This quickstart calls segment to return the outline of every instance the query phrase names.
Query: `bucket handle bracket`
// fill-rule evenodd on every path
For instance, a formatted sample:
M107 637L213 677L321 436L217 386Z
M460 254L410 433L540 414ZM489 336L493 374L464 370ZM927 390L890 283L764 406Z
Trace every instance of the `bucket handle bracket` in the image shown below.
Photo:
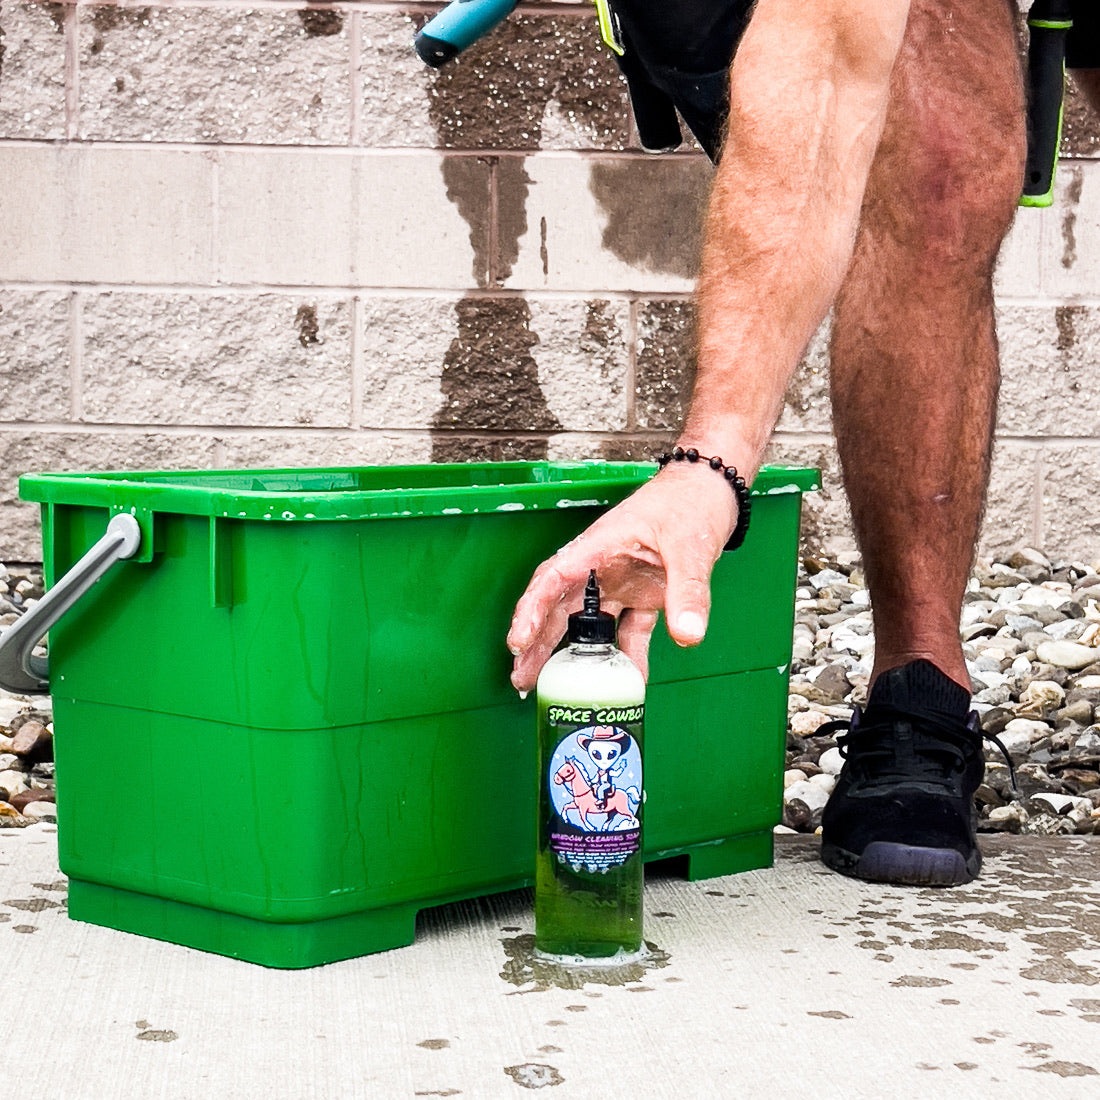
M103 535L33 607L23 615L0 636L0 686L14 693L43 693L49 690L48 658L36 655L32 651L49 630L107 571L115 562L133 557L142 545L141 527L134 515L119 512L111 518Z

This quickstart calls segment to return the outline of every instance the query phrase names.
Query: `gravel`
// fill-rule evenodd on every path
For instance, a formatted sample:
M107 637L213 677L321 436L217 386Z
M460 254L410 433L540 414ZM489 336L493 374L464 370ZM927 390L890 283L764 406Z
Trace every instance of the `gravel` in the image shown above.
M1009 768L998 749L987 744L985 781L976 794L980 830L1043 835L1100 834L1100 576L1096 564L1051 561L1029 548L1000 561L980 561L972 572L961 619L961 634L983 731L999 736L1016 768L1017 790L1011 788ZM833 560L804 559L800 564L796 593L782 830L814 832L843 761L834 736L816 732L831 719L848 717L853 704L865 704L874 646L869 600L858 556ZM55 817L51 703L48 696L14 695L0 689L0 827L18 827ZM0 629L13 622L42 595L42 578L36 566L0 566Z
M983 732L998 736L1016 768L1017 790L1011 788L1009 767L995 745L986 744L986 776L975 797L980 831L1048 835L1100 833L1100 724L1093 724L1100 716L1100 574L1095 563L1054 562L1031 548L997 561L980 561L972 572L961 618L961 635ZM869 602L859 558L854 555L839 561L803 560L797 582L784 793L784 828L798 832L814 832L820 827L822 799L807 784L832 779L841 763L835 737L816 733L830 719L848 717L853 704L864 705L875 651Z

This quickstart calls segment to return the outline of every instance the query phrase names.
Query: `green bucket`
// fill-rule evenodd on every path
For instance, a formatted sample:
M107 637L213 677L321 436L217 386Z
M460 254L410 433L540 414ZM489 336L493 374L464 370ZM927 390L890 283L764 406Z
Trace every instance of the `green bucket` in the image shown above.
M54 699L60 865L70 880L69 913L77 919L278 967L305 967L412 943L420 908L524 886L532 880L535 845L534 707L512 691L504 639L512 608L535 566L653 474L650 464L504 463L228 472L40 474L21 478L21 495L42 504L45 569L60 616L50 627L49 689ZM698 649L678 650L660 628L654 640L647 706L647 860L686 855L688 876L695 879L771 864L771 830L779 819L801 493L819 485L813 469L764 468L755 482L752 530L739 552L724 555L714 571L711 631ZM125 791L104 790L102 761L125 761ZM46 669L25 639L21 665L32 678ZM125 550L103 549L115 529L127 529ZM68 578L81 574L80 592L67 594ZM125 813L111 806L125 794Z

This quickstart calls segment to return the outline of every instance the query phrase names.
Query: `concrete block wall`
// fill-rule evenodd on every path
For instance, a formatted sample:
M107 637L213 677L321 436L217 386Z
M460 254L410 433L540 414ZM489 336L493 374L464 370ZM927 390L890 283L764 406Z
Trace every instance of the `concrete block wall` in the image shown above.
M496 33L439 73L424 67L411 51L412 34L440 5L384 0L308 3L303 0L163 0L159 3L0 1L0 560L35 560L40 554L35 509L16 500L17 475L30 470L322 465L508 458L643 457L656 453L673 435L692 370L692 286L711 169L696 149L653 160L638 150L618 72L599 40L589 3L527 1ZM1058 555L1100 558L1100 378L1100 130L1072 101L1056 208L1021 212L997 274L1006 380L985 544L990 551L1029 542ZM807 547L830 550L851 542L829 434L826 334L816 337L791 388L771 457L823 466L828 488L807 500Z

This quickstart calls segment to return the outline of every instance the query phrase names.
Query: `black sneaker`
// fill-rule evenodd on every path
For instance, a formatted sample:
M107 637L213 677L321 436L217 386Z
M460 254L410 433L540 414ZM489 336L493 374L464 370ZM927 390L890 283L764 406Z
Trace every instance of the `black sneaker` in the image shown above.
M846 761L823 813L821 861L836 871L870 881L917 885L946 886L968 883L978 875L982 860L976 837L974 795L984 776L983 736L976 713L969 712L969 694L928 661L920 660L887 672L875 680L865 713L856 707L850 721L827 724L819 733L846 726L849 732L836 740Z

